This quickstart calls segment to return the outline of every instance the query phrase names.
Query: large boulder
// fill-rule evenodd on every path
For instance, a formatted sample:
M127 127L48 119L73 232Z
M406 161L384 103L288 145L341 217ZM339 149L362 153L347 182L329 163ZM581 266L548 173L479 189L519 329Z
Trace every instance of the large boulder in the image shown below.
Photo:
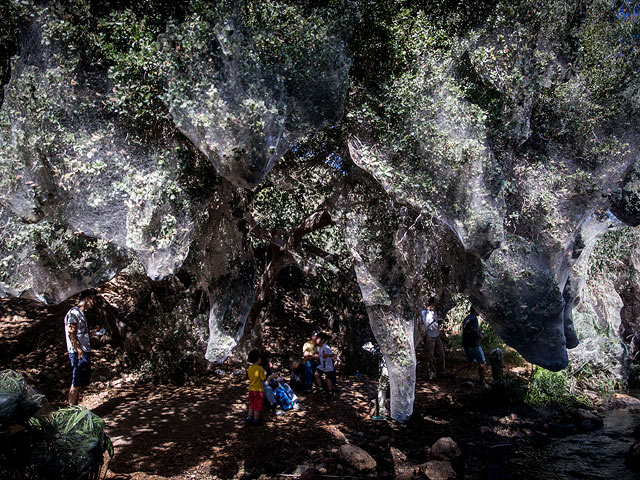
M341 461L358 472L362 472L374 470L377 464L373 457L365 451L360 448L349 444L341 446L338 451Z
M429 457L435 460L453 461L460 457L462 453L456 442L450 437L442 437L433 444L429 450Z
M428 479L433 480L451 480L456 478L457 476L450 462L441 460L431 460L422 466L422 469L426 475Z

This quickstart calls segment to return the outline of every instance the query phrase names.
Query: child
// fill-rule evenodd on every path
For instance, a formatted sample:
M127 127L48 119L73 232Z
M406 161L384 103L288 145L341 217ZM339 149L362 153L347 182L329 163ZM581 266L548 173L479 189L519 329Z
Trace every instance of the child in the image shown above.
M252 350L249 354L248 359L251 365L248 369L249 387L249 401L248 414L246 420L247 424L259 425L262 408L264 394L263 393L263 383L267 377L265 372L261 365L261 353L257 350Z
M334 363L334 354L330 348L326 343L329 337L324 333L320 333L316 336L319 348L318 347L319 364L314 376L319 393L323 391L322 380L324 379L327 387L328 401L332 401L334 399L335 395L333 388L336 382L336 373Z

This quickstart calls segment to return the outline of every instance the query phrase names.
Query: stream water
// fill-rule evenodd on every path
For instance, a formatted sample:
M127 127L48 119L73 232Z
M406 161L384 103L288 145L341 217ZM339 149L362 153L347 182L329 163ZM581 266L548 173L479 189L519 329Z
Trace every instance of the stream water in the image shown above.
M635 427L640 424L640 408L623 408L602 413L604 424L603 428L591 432L553 439L551 443L533 451L523 452L513 462L519 464L520 478L525 480L556 479L586 479L629 480L640 479L640 472L634 472L625 465L626 453L637 440L633 434Z

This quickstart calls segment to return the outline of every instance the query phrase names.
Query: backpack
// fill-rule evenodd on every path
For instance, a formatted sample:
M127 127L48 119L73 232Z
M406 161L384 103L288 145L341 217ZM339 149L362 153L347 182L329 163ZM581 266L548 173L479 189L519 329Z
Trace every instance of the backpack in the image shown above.
M278 386L274 391L275 397L282 409L286 411L292 409L294 405L286 390L282 386Z

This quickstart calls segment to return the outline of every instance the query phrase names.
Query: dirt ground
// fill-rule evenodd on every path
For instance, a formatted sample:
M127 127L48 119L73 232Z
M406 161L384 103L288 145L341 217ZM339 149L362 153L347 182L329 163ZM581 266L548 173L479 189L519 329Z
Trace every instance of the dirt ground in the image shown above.
M182 387L138 383L135 372L127 372L120 361L121 352L103 344L93 354L94 374L97 378L83 395L81 403L103 418L115 447L115 455L105 471L106 478L123 480L188 479L289 478L300 465L315 466L328 478L393 478L427 461L427 450L439 437L450 436L460 445L464 459L457 467L459 478L489 478L497 472L517 479L517 472L510 472L509 459L521 445L548 441L544 426L555 413L528 406L496 406L489 392L465 383L465 378L429 381L425 378L423 352L418 352L418 376L414 414L407 423L371 421L371 410L376 391L376 377L339 375L339 393L333 402L318 394L300 395L301 401L310 407L307 411L287 412L283 417L266 410L264 425L257 427L244 426L247 395L246 373L223 367L196 382ZM47 307L22 301L2 300L0 304L0 369L11 368L24 374L30 383L47 397L54 407L63 406L70 377L69 361L65 351L62 320L69 305ZM361 447L377 460L376 470L366 474L354 472L341 465L336 451L345 441ZM461 351L449 351L449 371L463 360ZM466 371L467 379L474 377L476 372Z

